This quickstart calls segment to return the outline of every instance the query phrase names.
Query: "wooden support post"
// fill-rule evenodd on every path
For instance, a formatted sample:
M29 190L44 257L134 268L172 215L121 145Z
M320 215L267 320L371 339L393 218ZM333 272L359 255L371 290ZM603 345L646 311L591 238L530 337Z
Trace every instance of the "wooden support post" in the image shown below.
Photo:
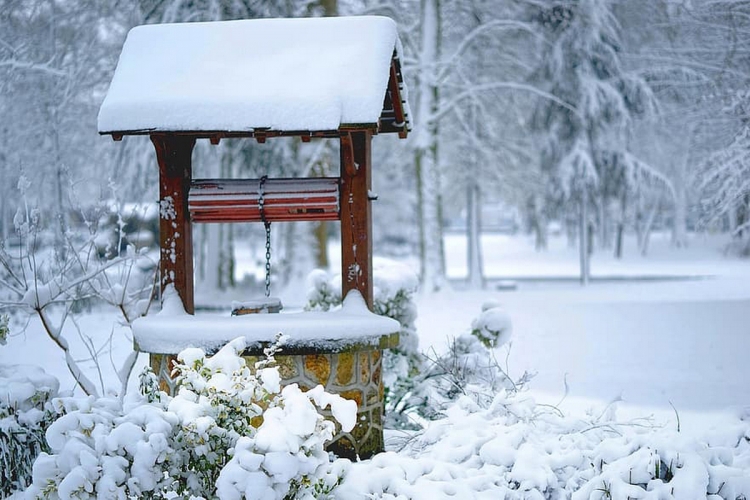
M342 257L342 292L344 297L352 289L359 290L371 311L373 306L372 262L372 225L370 192L371 186L371 146L372 132L367 130L349 132L341 136L340 153L341 164L340 168L341 174L340 207Z
M195 141L195 137L171 135L152 135L151 139L155 147L159 167L160 187L160 250L160 283L162 290L171 283L180 296L187 313L194 314L193 256L191 223L188 208L188 196L192 176L191 157Z
M154 135L150 137L156 151L157 161L159 166L160 192L159 206L160 212L159 236L160 242L160 284L162 292L167 285L172 284L180 297L187 313L194 314L193 252L192 243L192 231L188 207L188 196L192 174L191 158L195 141L195 137L171 135ZM172 370L176 357L172 355L151 354L150 365L159 378L160 388L167 393L174 394L176 389L172 374Z

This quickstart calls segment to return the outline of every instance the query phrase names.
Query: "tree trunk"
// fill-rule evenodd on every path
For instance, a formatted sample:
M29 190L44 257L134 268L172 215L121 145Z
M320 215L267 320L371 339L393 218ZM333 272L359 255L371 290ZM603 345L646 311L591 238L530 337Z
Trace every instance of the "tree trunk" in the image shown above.
M647 255L650 241L650 237L652 226L660 207L660 203L656 202L652 207L643 225L642 234L640 245L640 249L641 255L645 256Z
M625 224L627 212L627 196L624 192L620 200L620 214L617 222L616 237L614 255L616 259L621 259L623 254L624 236Z
M316 245L315 260L315 264L318 268L327 269L330 263L329 259L327 246L328 242L328 226L325 221L321 221L314 224L313 232Z
M430 117L437 111L439 94L435 75L439 53L440 31L439 0L422 0L421 5L422 27L421 50L421 64L423 69L419 75L417 111L418 120L422 120L416 134L415 166L418 190L420 233L420 259L421 281L424 288L433 291L442 288L445 283L445 273L440 202L440 177L438 159L438 123Z
M470 144L467 155L466 176L467 189L466 194L466 207L467 219L466 223L467 237L467 258L468 284L473 289L482 289L484 284L483 267L483 260L481 248L481 191L479 181L479 164L481 160L480 153L474 145ZM477 139L481 139L481 125L479 121L479 113L478 106L472 105L469 109L469 120L472 132Z
M580 270L580 281L583 286L588 285L589 277L588 273L589 269L588 261L589 257L588 242L588 213L587 190L584 183L581 194L579 216L579 248Z
M730 234L734 234L738 226L737 217L737 207L730 207L726 213L727 218L726 219L726 226L722 224L721 231L725 230L727 227L730 233Z
M470 180L467 190L467 252L468 280L469 286L473 289L481 289L483 286L483 266L481 248L481 196L479 187L475 180Z
M644 209L644 203L642 197L639 197L636 203L634 227L635 227L636 236L637 240L637 246L639 250L642 248L643 243Z
M11 221L12 217L9 212L8 199L7 194L3 194L0 198L0 241L5 245L10 235L10 225L9 221Z
M203 280L201 288L205 291L206 287L209 290L220 290L224 287L220 286L222 281L221 276L221 236L222 224L204 224L204 230L200 232L204 238L205 252L205 261L203 266Z
M675 247L680 248L687 246L687 197L686 188L683 182L679 181L675 187L674 211L673 222L672 243Z
M547 222L540 207L540 203L538 196L534 195L528 200L529 214L529 219L530 229L533 231L535 239L535 250L538 251L546 250L547 246Z
M602 250L609 248L609 225L607 205L607 197L603 194L602 194L600 203L598 208L599 210L599 248Z
M593 222L589 219L587 227L587 251L586 266L586 270L587 282L590 278L591 274L591 262L593 253L594 243L595 226Z
M687 214L688 196L687 192L688 186L688 171L692 148L697 129L697 125L690 125L687 131L687 143L677 159L676 170L672 183L674 187L674 208L672 234L672 245L678 248L686 247L688 242L687 233Z
M338 15L338 9L337 0L320 0L320 4L323 8L324 12L324 16L331 17Z

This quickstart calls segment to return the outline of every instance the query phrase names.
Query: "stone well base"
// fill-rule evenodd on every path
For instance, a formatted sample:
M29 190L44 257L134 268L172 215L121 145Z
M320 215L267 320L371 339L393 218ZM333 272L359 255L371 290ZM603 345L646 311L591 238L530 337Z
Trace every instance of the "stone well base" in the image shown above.
M323 385L325 390L356 402L358 408L356 425L351 432L343 432L337 424L337 434L327 448L340 457L352 459L366 459L384 450L383 433L384 397L381 369L382 349L361 349L335 353L316 353L293 355L275 355L284 386L295 383L303 390L308 390L318 385ZM249 366L253 366L261 358L254 356L245 356ZM321 413L327 418L331 418L330 410L325 410Z
M382 349L370 347L357 346L342 352L333 353L329 352L280 355L275 356L282 379L282 385L298 384L302 390L308 390L318 385L323 385L327 391L355 401L358 407L357 422L352 432L343 432L337 424L337 434L327 448L340 457L352 459L366 459L384 450L383 429L384 397L381 368L382 358ZM159 377L161 390L174 395L176 387L171 375L171 364L175 357L171 355L157 355L151 354L151 365L153 370ZM250 368L260 360L260 356L244 356ZM325 410L321 413L332 420L330 410Z

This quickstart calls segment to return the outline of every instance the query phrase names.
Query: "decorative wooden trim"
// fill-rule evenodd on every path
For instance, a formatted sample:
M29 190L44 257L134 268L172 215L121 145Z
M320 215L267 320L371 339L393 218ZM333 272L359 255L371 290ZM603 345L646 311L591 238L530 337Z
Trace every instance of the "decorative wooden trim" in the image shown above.
M355 124L342 124L338 129L326 130L296 130L282 131L266 129L258 129L243 131L215 130L184 130L186 131L143 129L99 132L100 135L110 135L116 140L120 140L123 136L154 135L167 135L192 137L196 139L210 139L212 143L218 143L221 139L242 138L256 138L260 137L259 142L264 141L268 138L281 137L299 137L311 139L320 138L338 138L347 133L360 130L370 130L377 134L378 123Z
M398 59L394 57L391 62L390 71L390 77L388 85L391 96L395 118L394 127L398 128L399 138L406 138L408 133L406 119L400 90L401 86L397 69Z

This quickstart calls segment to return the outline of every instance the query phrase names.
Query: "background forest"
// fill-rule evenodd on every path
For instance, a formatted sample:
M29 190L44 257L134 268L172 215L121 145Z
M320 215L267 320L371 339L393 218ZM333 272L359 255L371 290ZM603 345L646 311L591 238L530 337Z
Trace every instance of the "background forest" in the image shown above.
M686 245L688 230L726 231L736 252L750 253L748 210L750 195L748 135L750 4L734 0L591 0L569 1L515 0L394 0L372 1L336 0L1 0L0 21L0 237L12 241L23 211L33 206L43 240L65 254L65 238L80 231L96 234L101 253L116 244L117 211L125 215L120 224L148 223L148 216L134 217L131 204L151 204L157 199L157 172L149 139L129 138L121 145L96 134L96 117L127 31L137 24L270 17L370 14L391 16L399 25L414 126L407 142L378 136L373 180L380 199L375 208L375 247L379 252L419 255L421 281L426 289L438 289L446 282L442 234L447 229L468 231L469 282L482 283L482 260L478 236L481 227L533 232L538 249L545 249L549 231L564 232L580 249L583 280L590 252L623 253L623 232L636 232L640 251L646 254L652 229L671 229L674 246ZM325 141L300 149L296 140L276 140L263 145L248 141L224 141L218 147L200 143L196 150L196 177L235 177L327 175L337 162L337 145ZM205 289L223 289L235 285L234 258L236 240L263 242L257 227L207 225L196 234L198 279ZM336 227L292 223L274 232L275 279L284 284L327 262L326 244ZM131 242L143 242L150 234L127 227Z

